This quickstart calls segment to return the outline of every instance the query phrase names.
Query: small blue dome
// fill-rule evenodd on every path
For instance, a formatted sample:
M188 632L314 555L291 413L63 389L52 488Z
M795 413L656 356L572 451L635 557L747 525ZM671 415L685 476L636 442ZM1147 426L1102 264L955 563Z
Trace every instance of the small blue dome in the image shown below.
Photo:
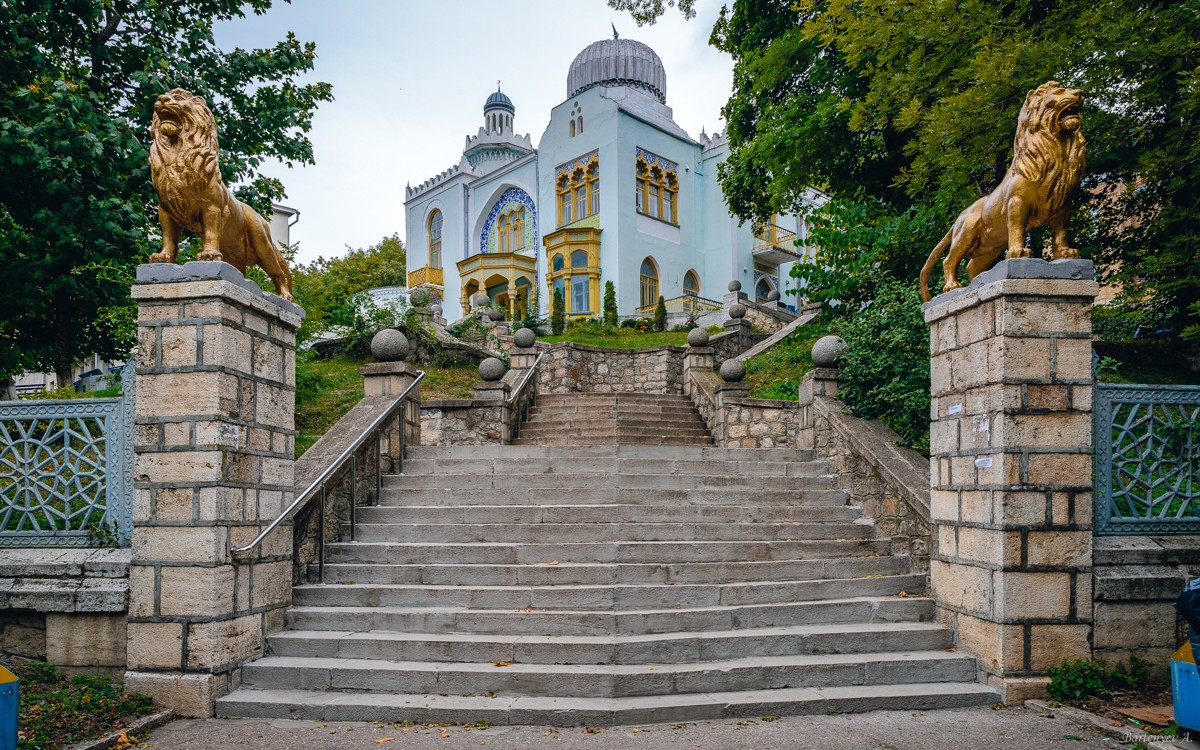
M497 108L506 110L511 113L515 114L515 108L510 98L498 90L490 95L485 103L484 112Z

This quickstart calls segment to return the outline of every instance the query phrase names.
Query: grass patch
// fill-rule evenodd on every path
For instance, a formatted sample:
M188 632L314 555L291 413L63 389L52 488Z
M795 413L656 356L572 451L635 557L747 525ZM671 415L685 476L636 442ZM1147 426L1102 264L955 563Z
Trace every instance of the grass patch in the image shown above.
M296 366L296 457L300 457L331 427L362 399L364 394L363 379L359 369L374 360L348 355L324 359L316 359L306 355L298 358ZM466 364L455 367L416 366L427 373L420 386L423 399L473 398L473 385L479 378L475 365Z
M124 728L131 719L147 715L155 710L151 699L145 695L124 693L122 684L103 674L86 674L67 679L60 676L52 665L33 661L17 669L21 681L20 690L18 750L48 750L65 747L89 739L94 739Z
M797 329L768 350L746 361L747 375L745 381L755 386L748 396L758 398L793 401L797 399L800 382L804 375L814 367L811 358L811 350L816 341L831 332L829 324L811 323Z
M677 346L686 346L688 331L640 332L629 329L618 329L622 332L611 335L602 335L575 333L568 333L561 336L542 337L541 340L551 344L565 342L607 348L630 349L668 345Z

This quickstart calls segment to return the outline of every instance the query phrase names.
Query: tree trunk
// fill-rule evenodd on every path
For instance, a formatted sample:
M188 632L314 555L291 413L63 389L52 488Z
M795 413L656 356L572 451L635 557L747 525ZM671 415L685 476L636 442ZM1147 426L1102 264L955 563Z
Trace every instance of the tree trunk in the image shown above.
M69 316L60 313L55 322L54 365L58 389L69 386L73 384L72 373L73 358L71 351L71 322Z

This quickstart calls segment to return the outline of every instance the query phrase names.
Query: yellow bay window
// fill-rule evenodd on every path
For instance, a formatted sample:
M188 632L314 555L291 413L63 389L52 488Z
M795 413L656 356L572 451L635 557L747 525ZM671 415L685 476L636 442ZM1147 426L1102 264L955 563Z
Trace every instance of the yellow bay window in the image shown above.
M597 152L593 152L556 168L556 187L558 218L558 227L567 226L597 213L599 206L599 172Z
M637 212L675 225L679 225L679 207L678 196L679 188L678 165L639 148L637 152L636 164L635 205Z

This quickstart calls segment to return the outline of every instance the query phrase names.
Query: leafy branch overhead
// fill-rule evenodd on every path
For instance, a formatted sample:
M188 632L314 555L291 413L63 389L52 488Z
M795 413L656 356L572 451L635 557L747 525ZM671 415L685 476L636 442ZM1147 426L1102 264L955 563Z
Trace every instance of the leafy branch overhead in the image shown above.
M857 275L853 287L872 287L871 276L892 275L908 283L960 210L996 187L1010 162L1017 116L1026 92L1051 78L1084 91L1083 129L1087 139L1087 175L1071 221L1071 243L1096 261L1106 281L1120 281L1130 298L1169 312L1169 330L1200 333L1200 226L1193 217L1200 202L1200 44L1200 17L1193 3L1125 3L1118 0L1068 0L1064 2L933 3L910 0L734 0L721 9L711 34L712 44L734 58L733 92L723 109L731 153L719 174L729 206L743 219L765 220L772 213L803 212L809 186L831 193L835 202L825 212L829 231L852 233L861 258L841 269L838 260L818 255L835 272ZM652 22L672 6L660 0L608 0L611 7L628 11L640 22ZM845 224L845 220L865 211L873 216L866 225Z
M115 357L126 356L132 344L129 327L98 326L106 309L126 307L134 268L158 243L148 164L148 128L156 96L178 85L206 98L218 122L222 176L242 198L269 215L270 202L284 197L283 184L259 173L268 159L291 165L313 163L313 148L308 136L317 104L333 100L330 84L300 81L315 66L315 47L289 34L271 48L222 50L213 36L214 23L266 12L270 0L186 0L169 4L151 0L32 0L20 3L0 3L0 257L11 292L0 299L0 329L7 338L0 350L0 379L27 368L53 366L63 377L74 360L91 353Z

